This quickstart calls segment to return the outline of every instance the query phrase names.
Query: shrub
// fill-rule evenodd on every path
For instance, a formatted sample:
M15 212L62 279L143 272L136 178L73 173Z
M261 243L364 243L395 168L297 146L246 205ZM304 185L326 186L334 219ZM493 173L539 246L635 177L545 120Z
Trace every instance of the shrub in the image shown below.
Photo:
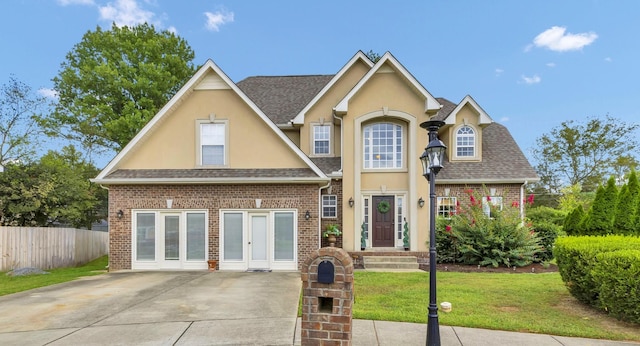
M640 250L622 250L618 251L601 253L596 256L596 262L592 272L595 283L599 288L599 299L601 307L615 317L619 319L631 322L640 323Z
M553 248L556 240L560 232L561 227L553 223L549 222L542 221L534 223L533 228L538 237L541 250L538 254L536 260L537 262L541 262L550 261L553 257Z
M569 213L564 221L563 227L563 231L570 236L579 235L583 232L580 226L584 224L582 220L586 217L583 209L581 205L580 205L573 210L573 211Z
M537 206L539 207L528 208L526 212L527 218L532 221L535 225L542 222L546 222L554 224L562 227L564 221L567 216L565 212L552 208L545 206Z
M608 236L575 236L561 237L556 240L554 251L554 256L556 259L560 274L570 293L577 299L589 305L599 306L599 288L592 276L592 270L597 262L597 255L601 253L640 248L640 237L614 235Z
M481 197L468 190L470 201L470 206L458 207L458 213L445 222L444 226L440 222L439 251L443 253L439 257L442 262L452 259L456 262L467 264L491 265L495 267L502 265L509 267L527 265L533 262L536 256L541 250L538 238L529 225L522 223L517 205L500 210L499 206L492 205L488 199L483 205Z
M451 221L443 217L439 216L436 220L436 233L437 255L437 263L453 263L457 262L458 255L457 246L457 238L453 234L452 228L448 223Z

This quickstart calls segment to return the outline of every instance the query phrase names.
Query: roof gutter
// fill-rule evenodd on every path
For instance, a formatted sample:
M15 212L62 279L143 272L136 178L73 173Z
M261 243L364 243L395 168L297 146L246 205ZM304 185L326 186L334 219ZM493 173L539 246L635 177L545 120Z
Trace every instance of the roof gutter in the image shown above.
M276 178L254 178L250 179L244 178L226 178L222 179L200 178L184 178L180 179L176 178L130 178L128 179L90 179L91 182L103 185L128 185L151 184L173 184L177 185L200 184L257 184L255 183L264 184L323 184L327 183L330 184L330 178L292 178L288 179Z
M532 182L539 181L539 178L520 178L518 179L436 179L436 184L520 184Z

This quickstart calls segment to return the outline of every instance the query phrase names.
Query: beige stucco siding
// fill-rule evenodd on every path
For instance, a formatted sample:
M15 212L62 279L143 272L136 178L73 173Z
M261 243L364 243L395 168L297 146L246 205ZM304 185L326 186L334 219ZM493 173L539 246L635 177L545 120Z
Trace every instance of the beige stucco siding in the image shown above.
M228 125L228 168L305 168L305 164L279 136L231 89L225 90L197 90L189 94L170 114L166 114L136 147L135 151L129 152L118 168L137 169L188 169L197 167L197 131L196 120L208 120L213 113L216 121L226 121Z
M312 124L317 124L321 122L332 124L334 122L333 113L333 109L336 105L357 83L369 70L369 66L360 61L358 61L348 70L341 77L309 110L305 115L305 123L300 132L300 143L305 143L300 147L306 154L311 156L313 143L312 142ZM331 142L332 143L331 156L341 156L340 126L333 126Z
M360 237L359 226L363 220L361 195L378 195L401 194L405 196L406 215L413 238L411 242L411 249L425 252L428 233L428 208L417 208L418 197L428 198L428 185L422 176L419 157L427 144L427 133L418 126L422 122L428 120L425 110L425 99L400 75L390 68L381 68L383 72L375 73L350 101L347 114L343 116L343 145L347 148L343 152L343 193L346 201L349 196L357 196L354 209L344 205L343 226L346 231L343 237L343 247L350 250L359 248ZM405 146L404 154L405 164L403 168L395 172L383 171L362 171L362 125L379 121L389 121L403 125Z

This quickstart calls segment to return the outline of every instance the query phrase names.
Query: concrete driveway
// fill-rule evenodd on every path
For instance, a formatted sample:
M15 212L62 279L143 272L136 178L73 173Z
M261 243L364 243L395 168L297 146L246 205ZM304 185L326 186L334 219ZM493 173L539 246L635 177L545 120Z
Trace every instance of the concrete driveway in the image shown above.
M298 301L301 285L299 273L291 272L252 273L226 272L135 272L126 271L84 278L71 282L0 297L0 345L205 345L254 344L258 339L260 344L291 345L294 341Z

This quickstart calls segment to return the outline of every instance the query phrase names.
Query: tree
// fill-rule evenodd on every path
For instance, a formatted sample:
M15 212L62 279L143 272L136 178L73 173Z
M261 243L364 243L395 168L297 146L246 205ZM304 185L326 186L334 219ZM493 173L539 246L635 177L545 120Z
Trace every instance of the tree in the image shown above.
M633 201L628 185L624 185L620 190L617 205L615 211L613 225L613 233L618 234L630 234L634 233L634 219L636 204L634 199Z
M66 146L59 153L51 151L41 158L39 162L27 163L18 163L7 165L6 170L0 177L0 225L11 226L37 226L70 225L74 227L90 228L92 222L105 218L107 195L106 191L87 179L98 174L98 169L83 160L81 153L71 146Z
M59 73L53 80L55 89L59 95L59 101L52 115L43 122L48 134L79 142L87 150L90 158L92 152L111 149L120 151L196 71L193 64L194 52L185 40L168 31L159 32L151 25L143 24L132 27L118 27L114 24L109 32L97 27L95 31L88 31L66 56Z
M29 86L19 81L14 77L10 77L9 82L0 87L0 165L4 165L9 161L21 161L30 160L34 153L33 147L29 145L38 131L36 124L36 120L40 118L39 112L46 102L45 97L40 97L34 94Z
M370 50L364 54L374 63L377 63L382 57L381 55L376 52L372 51L374 50Z
M583 232L580 226L584 217L585 217L584 212L582 205L578 205L572 212L568 214L564 221L563 228L566 234L570 236L579 235Z
M554 128L548 133L537 139L537 145L533 153L535 158L538 163L536 168L541 178L541 183L552 192L557 192L563 186L579 184L583 187L584 191L594 191L604 180L606 176L613 175L622 170L630 171L639 164L634 154L638 144L635 133L638 128L639 124L628 124L608 115L603 118L591 118L585 123L570 121L562 122L560 126Z
M585 231L587 235L604 235L613 233L612 227L616 209L618 192L615 183L615 178L612 176L607 182L606 187L600 186L597 191L595 199L587 216L587 220L585 223Z

